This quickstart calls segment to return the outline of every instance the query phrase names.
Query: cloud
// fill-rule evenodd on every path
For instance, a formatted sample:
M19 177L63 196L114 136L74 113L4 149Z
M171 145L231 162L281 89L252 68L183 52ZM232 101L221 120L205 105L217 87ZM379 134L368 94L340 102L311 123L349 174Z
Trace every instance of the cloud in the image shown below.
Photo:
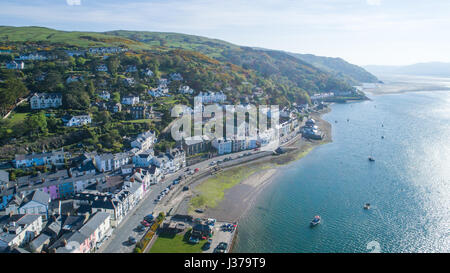
M367 4L373 6L377 6L381 5L381 0L366 0Z
M66 0L67 5L72 6L80 6L81 4L81 0Z

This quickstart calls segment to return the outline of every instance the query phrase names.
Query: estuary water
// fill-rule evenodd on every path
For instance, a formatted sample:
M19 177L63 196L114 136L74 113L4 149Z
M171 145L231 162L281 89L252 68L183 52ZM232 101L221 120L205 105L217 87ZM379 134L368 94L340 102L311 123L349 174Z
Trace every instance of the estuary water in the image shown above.
M425 91L377 95L369 94L371 101L332 105L332 111L323 117L332 124L333 142L317 147L305 157L280 169L274 181L258 197L254 205L241 220L234 252L432 252L450 252L450 91ZM315 215L322 216L322 223L312 229L309 224ZM363 210L364 203L371 203L371 210ZM368 162L369 155L375 158L375 162Z

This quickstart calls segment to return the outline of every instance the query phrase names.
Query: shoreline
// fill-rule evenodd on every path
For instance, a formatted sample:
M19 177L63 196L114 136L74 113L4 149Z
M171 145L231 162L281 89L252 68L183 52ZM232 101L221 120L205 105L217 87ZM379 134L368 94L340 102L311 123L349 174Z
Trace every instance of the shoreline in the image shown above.
M197 182L193 189L195 193L186 200L190 206L193 198L201 198L202 194L201 190L204 183L217 183L220 179L227 180L238 179L237 183L224 190L222 198L213 206L193 207L193 209L201 208L205 211L200 214L189 210L189 214L192 214L194 218L214 218L219 221L236 222L248 212L253 206L258 197L264 190L269 185L275 181L283 167L304 157L317 146L332 142L331 127L330 123L322 119L322 115L331 111L330 106L327 109L318 113L314 113L309 116L315 119L319 128L325 135L323 139L319 141L313 140L306 140L300 136L296 141L285 146L287 152L281 155L264 157L248 163L239 166L235 166L225 170L220 175L214 175ZM241 177L236 178L236 175Z

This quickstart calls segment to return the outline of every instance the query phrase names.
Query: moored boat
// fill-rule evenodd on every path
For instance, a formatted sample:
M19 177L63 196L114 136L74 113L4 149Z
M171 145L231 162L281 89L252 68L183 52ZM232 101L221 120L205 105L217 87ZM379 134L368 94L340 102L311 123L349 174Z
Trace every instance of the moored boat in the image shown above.
M319 224L320 224L321 220L321 217L319 216L315 216L314 218L310 223L311 226L315 226Z

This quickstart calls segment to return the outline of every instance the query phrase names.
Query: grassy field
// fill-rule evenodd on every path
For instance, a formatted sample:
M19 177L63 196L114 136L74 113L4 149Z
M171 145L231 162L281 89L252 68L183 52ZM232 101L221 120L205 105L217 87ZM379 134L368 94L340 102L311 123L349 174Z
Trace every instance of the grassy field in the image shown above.
M29 113L19 113L13 112L8 118L8 119L10 122L8 125L8 132L12 132L12 128L19 125L20 124L25 120L28 114Z
M225 191L231 188L258 171L259 171L267 167L259 164L258 166L251 166L253 167L246 166L234 168L231 169L218 174L210 178L197 187L195 188L199 193L199 195L191 199L190 204L191 205L190 209L203 208L207 207L212 208L216 207L224 197Z
M42 27L18 27L0 26L0 41L19 42L47 42L65 44L73 45L81 47L102 46L115 46L126 45L136 49L148 49L149 46L139 42L120 37L102 34L103 33L83 32L72 32L60 31Z
M167 235L161 234L157 239L151 248L149 253L202 253L202 247L206 241L198 244L193 244L187 243L190 235L190 230L184 234L178 234L174 236Z

